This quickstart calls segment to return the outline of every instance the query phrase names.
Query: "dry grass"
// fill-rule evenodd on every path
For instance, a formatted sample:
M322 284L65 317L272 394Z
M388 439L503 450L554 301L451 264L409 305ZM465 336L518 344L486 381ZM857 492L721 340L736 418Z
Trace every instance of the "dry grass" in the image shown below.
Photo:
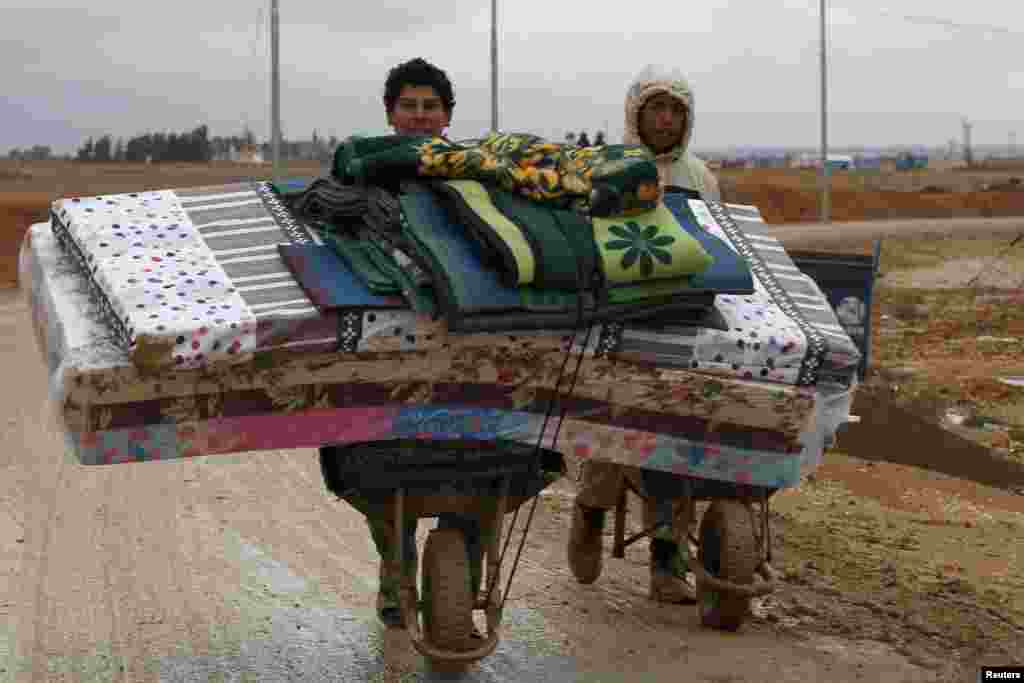
M965 287L970 283L1003 288L1019 288L1024 278L1024 239L1014 242L1024 231L1023 225L1020 233L998 237L983 235L958 236L947 234L924 235L913 238L887 238L882 242L881 265L888 286L919 288L937 288L942 286L926 276L940 268L950 269L949 287ZM1006 275L1005 282L997 283L992 281L991 275L998 272Z
M914 171L886 173L866 171L836 173L831 178L832 218L837 221L870 220L906 218L982 217L1024 215L1024 182L1011 186L1011 178L1024 178L1024 171L1017 173L998 171L983 172L918 170ZM724 199L758 206L769 223L791 223L817 220L819 213L818 179L815 170L787 169L767 169L746 170L726 169L719 174Z
M1024 613L1024 582L1020 577L1022 556L1016 551L1024 524L1024 500L1015 495L907 467L872 464L831 453L811 481L775 496L773 506L779 515L779 549L788 586L771 598L780 623L790 622L801 631L812 630L891 643L908 656L941 662L963 661L984 652L1019 661Z
M139 164L129 163L84 163L64 161L26 162L0 160L0 197L13 193L43 193L55 198L67 196L129 192L229 183L244 180L269 179L271 172L270 165L241 164L232 162ZM283 166L283 176L309 176L321 174L325 169L319 162L289 162Z
M1024 458L1024 389L1001 383L999 377L1024 376L1024 322L1018 313L1024 301L1024 240L1011 247L1013 237L890 239L883 243L882 262L883 279L878 283L873 313L872 368L897 392L898 401L925 417L941 421L952 407L969 419L954 432L1012 458Z
M918 169L906 171L889 171L869 170L832 172L831 187L839 192L910 192L959 193L983 191L994 186L1010 188L1016 184L1013 179L1024 181L1024 167L1014 169L969 170L944 170ZM752 178L761 183L791 189L815 189L819 184L818 173L815 169L724 169L719 172L719 178L729 181L746 182ZM1024 182L1019 190L1024 191Z

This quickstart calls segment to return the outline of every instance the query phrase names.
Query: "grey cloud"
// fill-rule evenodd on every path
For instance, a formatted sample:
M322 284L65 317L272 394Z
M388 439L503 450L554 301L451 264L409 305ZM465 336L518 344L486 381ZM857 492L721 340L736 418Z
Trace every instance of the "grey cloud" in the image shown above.
M695 144L698 148L737 145L816 145L818 136L818 53L814 2L783 0L777 6L721 1L701 10L664 8L648 17L638 12L624 18L588 7L583 12L545 0L501 0L501 126L559 137L568 129L607 127L611 140L621 135L623 94L632 76L649 61L680 67L696 87L698 114ZM76 146L87 136L106 133L127 136L154 129L184 130L206 122L216 134L231 134L249 125L260 138L266 136L269 103L267 1L177 0L174 4L97 0L88 5L33 0L33 9L4 9L0 26L0 60L5 84L0 98L0 150L39 143ZM379 98L387 69L408 57L423 56L446 69L454 82L458 102L452 134L468 138L487 129L490 122L488 2L484 0L378 0L319 3L312 0L281 0L282 116L287 136L386 131ZM943 142L959 134L959 116L976 119L975 142L1004 141L1021 108L1024 77L1011 72L1013 41L987 41L936 29L903 26L859 8L854 21L838 12L830 36L830 126L834 143ZM928 12L968 21L967 11L935 0ZM1007 4L1002 10L1008 27L1020 12ZM977 18L978 23L994 23L995 15Z

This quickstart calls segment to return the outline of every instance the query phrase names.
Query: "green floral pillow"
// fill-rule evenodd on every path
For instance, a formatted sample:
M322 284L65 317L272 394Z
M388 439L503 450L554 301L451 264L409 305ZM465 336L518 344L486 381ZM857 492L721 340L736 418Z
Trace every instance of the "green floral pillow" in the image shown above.
M684 278L701 273L713 263L713 258L696 239L689 235L663 203L659 203L654 210L627 217L592 217L593 231L605 280L608 286L622 285L651 280Z

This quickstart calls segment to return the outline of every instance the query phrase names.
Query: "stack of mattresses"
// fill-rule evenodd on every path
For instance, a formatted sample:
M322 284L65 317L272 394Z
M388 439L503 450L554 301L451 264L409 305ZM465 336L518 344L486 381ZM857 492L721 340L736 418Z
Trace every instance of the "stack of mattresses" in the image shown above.
M22 250L22 277L31 293L33 313L49 363L53 398L59 401L71 449L85 463L113 463L405 437L537 440L562 375L554 415L566 413L555 448L583 456L701 477L781 487L795 484L846 416L859 355L818 288L796 268L753 209L678 198L697 221L747 260L756 283L753 295L716 297L715 307L728 325L711 328L632 322L598 323L588 333L571 330L453 335L443 323L401 307L317 310L280 257L279 243L314 244L318 238L291 215L268 184L249 184L55 201L51 225L34 225ZM575 362L562 363L569 349L586 354L570 397L566 396ZM551 448L557 419L549 420L544 444Z

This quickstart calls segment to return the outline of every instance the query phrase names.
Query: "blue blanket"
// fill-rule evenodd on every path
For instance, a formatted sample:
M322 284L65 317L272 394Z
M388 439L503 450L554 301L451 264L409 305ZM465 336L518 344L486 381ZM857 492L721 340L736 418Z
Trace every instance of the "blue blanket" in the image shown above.
M314 305L323 312L334 309L371 308L408 308L406 301L401 296L386 296L374 294L331 247L324 245L279 244L278 249L283 260Z
M703 272L691 278L691 286L696 290L704 290L724 294L750 294L754 292L754 282L749 266L745 259L721 239L701 227L690 209L686 195L682 193L666 192L663 200L666 206L675 216L682 227L693 237L699 241L702 246L714 259L712 265Z

